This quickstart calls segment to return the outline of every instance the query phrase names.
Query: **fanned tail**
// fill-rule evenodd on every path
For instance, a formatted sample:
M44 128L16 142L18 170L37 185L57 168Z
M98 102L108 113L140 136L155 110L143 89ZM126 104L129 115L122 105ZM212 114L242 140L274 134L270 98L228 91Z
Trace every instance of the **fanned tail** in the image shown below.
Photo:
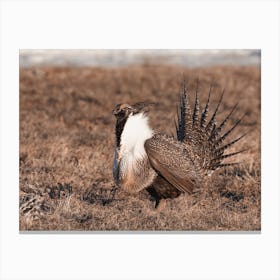
M214 170L223 167L231 166L239 163L234 162L224 163L223 160L230 158L247 150L244 149L233 153L225 154L226 151L233 145L243 138L247 133L242 135L228 143L224 144L228 137L240 123L246 114L236 121L232 127L222 134L222 132L231 116L232 116L236 109L238 104L233 107L228 114L218 126L216 118L224 95L224 90L223 90L215 109L208 123L207 122L212 89L213 85L211 84L208 95L208 99L200 115L198 91L198 80L197 82L195 94L194 107L191 111L186 84L183 80L182 91L180 101L180 105L177 114L177 122L175 119L175 124L177 135L177 140L185 143L189 145L200 163L201 168L207 170Z

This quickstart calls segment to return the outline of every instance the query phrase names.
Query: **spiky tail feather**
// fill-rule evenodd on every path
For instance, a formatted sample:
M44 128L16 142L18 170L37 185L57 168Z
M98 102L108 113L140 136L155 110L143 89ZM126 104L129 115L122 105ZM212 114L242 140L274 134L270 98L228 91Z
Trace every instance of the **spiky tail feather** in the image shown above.
M187 98L187 89L186 85L185 80L183 82L181 95L180 102L180 108L177 113L177 123L176 127L177 133L177 139L182 142L186 140L190 140L192 139L188 136L191 136L192 126L192 120L190 104L188 99Z
M223 143L240 123L243 118L246 114L241 118L228 130L222 135L222 131L229 119L237 108L237 103L232 109L223 121L222 121L218 127L216 119L224 94L224 90L223 90L215 109L208 123L207 120L212 89L213 85L211 84L206 105L200 114L198 91L198 80L196 88L194 107L191 111L188 95L188 92L185 80L183 82L179 109L177 113L177 122L175 121L177 136L177 141L184 142L191 146L200 159L201 167L206 170L214 170L218 168L235 165L235 162L224 163L223 160L244 152L247 150L242 150L228 154L224 154L229 148L243 138L247 133L244 134L232 141L226 144Z

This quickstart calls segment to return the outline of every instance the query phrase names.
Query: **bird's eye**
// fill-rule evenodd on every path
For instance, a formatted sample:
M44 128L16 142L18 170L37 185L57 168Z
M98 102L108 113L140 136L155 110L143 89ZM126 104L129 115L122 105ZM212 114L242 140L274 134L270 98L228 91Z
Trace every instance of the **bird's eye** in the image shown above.
M127 112L123 109L120 109L118 113L119 116L124 116L126 113Z

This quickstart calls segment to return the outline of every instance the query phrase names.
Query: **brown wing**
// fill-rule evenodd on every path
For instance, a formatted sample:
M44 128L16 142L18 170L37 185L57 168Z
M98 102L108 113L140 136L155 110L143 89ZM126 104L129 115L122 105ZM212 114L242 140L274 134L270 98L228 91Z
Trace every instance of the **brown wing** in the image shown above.
M172 138L167 137L163 135L156 135L145 142L145 149L149 159L151 166L167 180L171 184L177 189L182 192L192 193L197 184L197 175L195 171L195 167L192 160L190 155L185 148L183 143L180 143Z

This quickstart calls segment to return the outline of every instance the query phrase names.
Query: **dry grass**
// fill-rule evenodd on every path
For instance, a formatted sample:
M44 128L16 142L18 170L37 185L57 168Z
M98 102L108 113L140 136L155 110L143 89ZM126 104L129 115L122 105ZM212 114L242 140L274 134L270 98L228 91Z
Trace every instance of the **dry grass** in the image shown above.
M217 67L194 69L166 66L150 66L146 65L112 69L94 68L33 68L20 70L20 230L249 230L261 230L260 214L261 206L260 169L260 69L255 67ZM160 211L154 209L154 204L145 191L135 195L129 195L120 190L113 194L112 163L114 140L114 118L111 113L115 104L123 102L132 103L145 100L159 102L150 114L152 127L170 134L174 132L173 121L175 115L183 72L186 79L192 81L191 86L196 78L200 79L200 97L203 105L206 100L210 83L214 80L216 88L212 96L211 113L221 92L219 87L226 87L226 93L220 112L219 118L225 116L233 105L239 100L239 106L229 125L247 111L247 115L242 123L236 130L233 136L237 136L250 129L250 133L231 150L235 151L247 147L251 150L237 156L235 160L244 162L238 166L221 170L215 173L206 189L195 195L182 195L175 199L166 201L165 207Z

